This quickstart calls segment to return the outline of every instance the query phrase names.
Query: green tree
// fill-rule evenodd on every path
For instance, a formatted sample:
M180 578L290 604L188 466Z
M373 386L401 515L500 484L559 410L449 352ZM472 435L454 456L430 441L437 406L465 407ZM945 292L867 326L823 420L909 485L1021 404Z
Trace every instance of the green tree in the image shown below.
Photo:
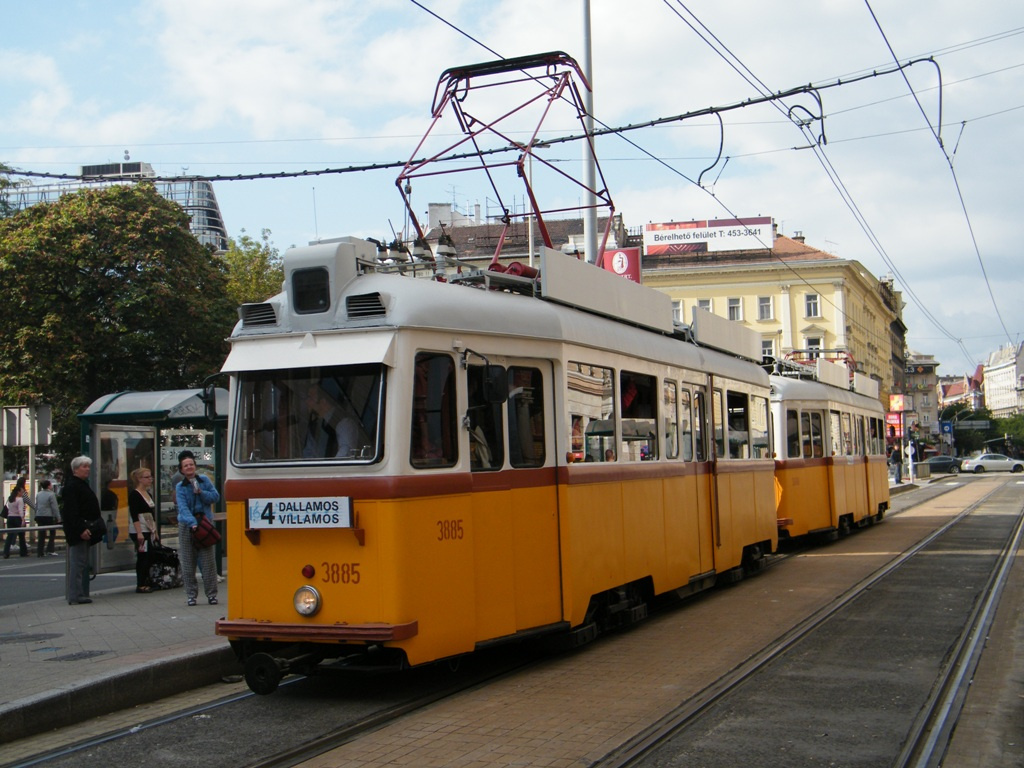
M13 211L7 196L7 190L13 186L13 184L5 173L11 170L8 166L0 163L0 219L10 215Z
M101 395L125 390L159 390L195 387L220 367L226 353L225 340L235 320L234 305L227 296L225 267L190 234L188 216L176 205L161 197L149 183L81 191L63 196L58 202L30 207L0 220L0 278L5 289L0 308L0 386L5 404L52 404L56 438L53 448L64 461L79 451L78 414Z
M282 259L277 249L270 240L271 230L262 229L259 241L245 233L244 228L239 239L229 239L229 249L221 256L228 270L228 295L235 307L247 303L262 302L281 291L283 276Z

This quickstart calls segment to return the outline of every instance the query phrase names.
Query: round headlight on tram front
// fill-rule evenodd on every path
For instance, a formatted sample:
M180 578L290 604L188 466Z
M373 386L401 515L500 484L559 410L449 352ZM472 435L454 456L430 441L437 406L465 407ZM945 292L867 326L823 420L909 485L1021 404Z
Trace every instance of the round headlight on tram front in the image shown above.
M314 587L306 585L299 588L295 593L293 599L293 604L295 609L300 615L307 616L313 616L318 612L321 606L321 595Z

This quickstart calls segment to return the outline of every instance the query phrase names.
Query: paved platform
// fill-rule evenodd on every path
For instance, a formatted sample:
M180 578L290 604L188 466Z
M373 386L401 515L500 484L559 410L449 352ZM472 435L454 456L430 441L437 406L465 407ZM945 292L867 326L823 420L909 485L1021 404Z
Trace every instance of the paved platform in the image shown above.
M242 671L225 639L214 635L214 622L223 616L227 583L220 583L221 604L210 607L203 598L197 606L188 608L183 588L140 594L135 593L133 577L128 586L92 592L93 603L71 606L61 597L0 607L0 744L218 681Z

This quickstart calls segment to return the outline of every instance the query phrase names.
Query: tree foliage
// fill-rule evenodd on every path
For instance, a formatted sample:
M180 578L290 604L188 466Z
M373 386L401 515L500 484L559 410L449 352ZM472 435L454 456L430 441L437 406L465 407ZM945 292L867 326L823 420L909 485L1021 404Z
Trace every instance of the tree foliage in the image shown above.
M5 405L51 403L58 437L54 450L66 460L80 448L77 415L101 395L127 390L164 390L195 387L220 367L226 353L225 340L235 320L235 306L228 296L226 268L190 234L188 217L179 206L161 197L150 184L83 190L63 196L57 203L36 205L0 220L0 276L4 289L0 309L0 387Z
M12 214L13 210L9 202L6 192L13 184L5 173L11 170L8 166L0 163L0 219Z
M228 295L235 307L247 303L262 302L281 291L283 279L282 259L277 249L270 240L271 230L262 229L259 241L245 233L244 228L239 239L229 239L229 249L221 256L228 270Z

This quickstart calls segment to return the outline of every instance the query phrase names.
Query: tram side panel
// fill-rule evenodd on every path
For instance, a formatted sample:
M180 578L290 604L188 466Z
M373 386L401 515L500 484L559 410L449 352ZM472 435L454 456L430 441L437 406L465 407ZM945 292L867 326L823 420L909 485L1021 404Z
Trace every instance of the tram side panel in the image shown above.
M435 496L387 504L394 512L383 516L382 544L391 555L385 574L393 582L382 584L384 594L395 601L392 614L386 610L383 619L388 622L392 615L399 621L417 620L419 630L415 636L398 644L406 652L410 665L472 651L478 639L477 612L468 608L478 605L476 543L480 531L489 527L489 522L475 519L469 494Z
M883 513L889 508L890 498L888 467L885 455L880 453L876 455L868 455L867 460L867 486L868 504L872 514L878 515Z
M836 524L829 489L829 472L824 459L797 459L776 462L776 477L779 488L777 518L781 521L780 530L790 537L798 537L816 531L834 528Z
M656 591L660 592L686 585L692 578L711 572L714 567L714 555L710 505L710 486L711 474L701 465L691 463L684 465L682 473L666 479L663 484L663 499L665 522L665 533L663 541L666 566L664 578L655 583Z
M570 481L560 486L560 537L564 618L574 627L584 623L591 596L626 583L625 559L622 541L623 519L623 501L621 487L618 483L600 479L601 470L583 466L572 468Z
M517 580L509 577L514 573L518 547L515 543L513 507L508 492L474 493L472 504L474 538L473 543L475 562L475 595L476 631L479 637L497 637L509 635L517 630L517 622L514 609L519 591Z
M552 624L562 619L562 607L560 573L560 556L558 542L558 521L556 491L551 481L532 487L512 490L509 497L513 511L513 542L516 554L512 571L515 587L515 611L516 629L520 630Z
M536 487L507 489L473 494L475 599L475 638L477 642L511 635L517 632L556 623L562 619L560 588L557 519L553 487L548 484Z
M715 551L715 571L722 573L742 564L745 549L751 545L764 544L762 554L770 554L777 546L777 528L773 464L770 460L722 461L717 463L718 516L717 545Z

